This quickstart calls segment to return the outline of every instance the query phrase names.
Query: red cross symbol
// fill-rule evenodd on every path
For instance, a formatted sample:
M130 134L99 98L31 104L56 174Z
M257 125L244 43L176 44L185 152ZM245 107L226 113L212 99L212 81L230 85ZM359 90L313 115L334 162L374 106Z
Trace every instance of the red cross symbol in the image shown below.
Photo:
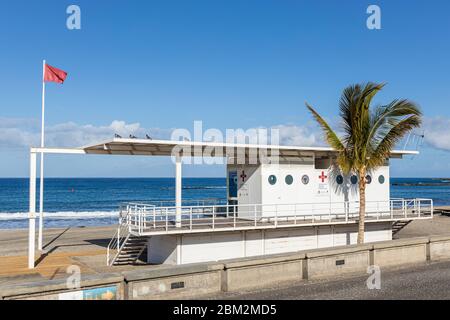
M319 179L323 180L322 181L323 184L325 180L325 179L329 178L325 175L324 171L322 171L321 176L320 174Z
M242 175L241 173L240 177L242 180L242 182L244 182L247 176L245 173L245 171L242 171Z

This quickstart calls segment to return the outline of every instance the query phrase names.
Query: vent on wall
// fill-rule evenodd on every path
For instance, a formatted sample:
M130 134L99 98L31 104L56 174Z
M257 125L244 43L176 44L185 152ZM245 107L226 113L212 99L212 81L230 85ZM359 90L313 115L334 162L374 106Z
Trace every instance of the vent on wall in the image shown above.
M171 283L171 289L178 289L183 288L185 287L185 283L183 282L173 282L175 283Z
M336 260L336 266L343 265L345 264L345 260L341 259L343 260Z

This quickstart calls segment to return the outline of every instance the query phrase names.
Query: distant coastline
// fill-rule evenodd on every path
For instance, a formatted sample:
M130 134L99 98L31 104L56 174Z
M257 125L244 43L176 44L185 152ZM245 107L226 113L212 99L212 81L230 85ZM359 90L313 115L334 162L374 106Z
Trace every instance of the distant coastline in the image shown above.
M394 186L450 186L450 178L391 178L391 185ZM408 180L406 181L401 181L403 180Z

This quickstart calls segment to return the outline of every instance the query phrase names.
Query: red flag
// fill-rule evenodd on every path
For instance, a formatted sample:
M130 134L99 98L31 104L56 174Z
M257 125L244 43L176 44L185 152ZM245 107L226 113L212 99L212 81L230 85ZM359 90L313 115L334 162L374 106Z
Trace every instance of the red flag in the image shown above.
M67 76L67 73L64 71L51 66L47 64L45 64L44 81L49 82L63 83Z

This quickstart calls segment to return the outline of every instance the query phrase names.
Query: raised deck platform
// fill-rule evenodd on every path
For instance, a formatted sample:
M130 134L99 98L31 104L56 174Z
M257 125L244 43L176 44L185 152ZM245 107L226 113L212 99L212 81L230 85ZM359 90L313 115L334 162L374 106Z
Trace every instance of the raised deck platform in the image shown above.
M263 230L280 230L289 235L291 228L298 228L328 226L351 226L352 230L359 220L359 202L340 202L338 203L270 205L255 204L251 205L225 205L166 207L158 207L152 204L138 203L128 204L121 207L119 227L108 248L107 263L111 265L118 261L127 263L135 260L143 251L145 247L144 241L139 241L138 238L150 238L155 243L157 237L164 237L164 242L158 242L157 247L163 247L176 238L167 238L171 236L196 235L217 235L221 233L245 232L256 231L260 232L259 238L264 239ZM402 221L407 222L414 220L429 219L433 218L433 201L429 199L395 199L384 202L366 202L366 223L371 224L378 223L376 229L389 230L389 234L382 235L382 240L392 239L392 225L396 222ZM374 234L370 237L377 240L380 235ZM348 239L353 231L346 230ZM171 243L171 248L182 244ZM351 243L349 239L347 244Z

